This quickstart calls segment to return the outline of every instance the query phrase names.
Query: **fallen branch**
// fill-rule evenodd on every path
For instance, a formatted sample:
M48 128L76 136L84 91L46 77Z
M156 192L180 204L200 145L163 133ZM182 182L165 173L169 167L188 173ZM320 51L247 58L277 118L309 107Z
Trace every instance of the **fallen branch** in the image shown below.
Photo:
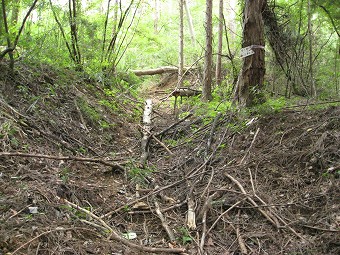
M234 204L229 208L221 214L219 216L214 222L209 229L206 234L208 235L211 231L216 225L221 218L230 211L247 198L243 198L245 199L240 200Z
M202 174L202 173L198 172L200 173L193 174L185 178L172 183L168 185L158 189L154 191L139 198L124 204L116 209L101 216L101 218L109 217L110 216L115 213L119 212L121 210L147 198L153 195L159 194L161 192L165 190L178 185L188 180L188 179L196 177Z
M74 99L74 103L80 119L82 125L81 127L87 131L85 132L89 132L88 127L87 129L86 123L81 112L76 100L77 99Z
M87 210L67 200L63 199L64 202L68 205L76 209L81 211L95 219L105 227L109 232L110 230L110 238L123 244L136 249L143 252L148 252L163 253L161 252L168 253L184 253L186 249L182 248L173 248L149 247L137 244L132 242L120 235L109 226L102 218Z
M238 225L236 228L236 232L238 243L240 248L241 254L246 254L244 255L248 254L248 253L245 243L241 234L240 235L240 230ZM240 210L238 213L238 217L239 219Z
M23 244L15 250L9 254L13 255L16 254L18 251L22 249L26 246L42 236L49 234L53 232L64 231L71 231L76 229L80 230L93 231L90 229L76 227L68 228L58 227L55 229L46 231L40 234Z
M252 148L257 136L259 132L260 128L259 127L256 131L253 139L250 146L249 147L246 152L242 159L241 158L240 165L241 165L246 162L247 161L245 161L251 149Z
M272 217L268 215L268 213L263 210L262 209L258 207L257 203L250 197L249 196L241 184L235 178L230 175L226 173L223 174L227 177L238 186L242 193L247 196L247 200L257 208L261 214L271 222L276 228L280 228L280 227L277 223L277 219L273 218Z
M202 212L199 214L202 214L202 231L200 245L199 247L202 254L204 254L204 249L205 239L207 235L207 228L206 221L208 212L211 206L211 203L215 197L219 195L219 192L215 192L207 198L202 209Z
M211 148L212 143L216 128L218 121L221 115L221 114L222 113L218 112L212 124L211 131L210 129L210 134L208 139L205 153L205 158L207 158Z
M154 201L155 209L155 211L158 217L161 221L162 225L166 232L171 242L171 243L175 243L176 239L176 238L173 232L167 223L164 216L163 215L160 209L160 207L157 201Z
M112 170L120 170L124 171L124 167L122 165L118 164L114 164L101 159L91 158L87 158L68 156L57 156L41 154L34 154L15 152L0 152L0 157L9 157L11 156L24 157L43 158L57 160L63 160L67 161L70 160L88 162L100 163L101 164L112 167Z
M146 132L158 143L171 155L174 155L174 153L162 142L154 135L150 132L140 125L139 126L142 130Z
M171 129L183 122L192 116L194 115L191 113L189 114L185 117L182 119L171 125L165 129L154 135L157 137L158 137L163 135Z
M298 237L302 239L304 239L303 237L292 228L289 225L285 220L274 211L274 208L268 207L269 212L278 220L277 225L279 225L279 221L280 222L293 233ZM248 168L249 173L250 177L251 185L252 185L253 195L263 204L261 205L267 206L267 202L266 204L256 193L255 190L255 186L253 180L252 173L250 168Z
M303 240L305 240L302 236L289 226L288 225L284 220L275 213L271 211L265 212L267 211L262 210L259 206L247 193L241 184L234 178L230 175L226 173L223 174L227 177L238 186L242 193L247 196L247 200L256 208L257 208L260 213L278 229L285 228L289 229L290 231L298 237ZM260 200L264 205L267 205L261 198L256 195L256 198ZM279 221L284 224L284 226L280 226Z

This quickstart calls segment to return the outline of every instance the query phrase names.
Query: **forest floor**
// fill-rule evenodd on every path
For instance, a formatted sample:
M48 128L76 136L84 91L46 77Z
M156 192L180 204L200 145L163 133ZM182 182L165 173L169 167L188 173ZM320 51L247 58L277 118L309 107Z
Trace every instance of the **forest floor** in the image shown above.
M153 127L149 147L149 156L146 165L141 164L141 118L144 106L127 94L115 94L113 98L103 91L96 80L86 76L82 77L70 71L59 72L46 66L18 65L14 74L1 63L0 84L1 92L0 105L0 254L214 254L218 255L255 254L340 254L340 106L334 106L313 111L300 107L283 109L279 112L252 116L231 112L219 114L208 121L202 116L180 114L181 122L174 117L171 102L159 100L160 96L153 90L146 95L154 98L158 105L153 113ZM180 111L189 111L188 105L183 104Z

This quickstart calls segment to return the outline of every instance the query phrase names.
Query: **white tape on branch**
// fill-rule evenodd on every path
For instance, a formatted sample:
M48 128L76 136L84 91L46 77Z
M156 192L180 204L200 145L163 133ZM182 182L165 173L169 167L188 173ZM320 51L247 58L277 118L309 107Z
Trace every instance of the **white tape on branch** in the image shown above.
M244 58L251 55L255 54L255 52L251 49L265 49L265 46L259 45L252 45L241 49L240 53L240 57L243 58Z

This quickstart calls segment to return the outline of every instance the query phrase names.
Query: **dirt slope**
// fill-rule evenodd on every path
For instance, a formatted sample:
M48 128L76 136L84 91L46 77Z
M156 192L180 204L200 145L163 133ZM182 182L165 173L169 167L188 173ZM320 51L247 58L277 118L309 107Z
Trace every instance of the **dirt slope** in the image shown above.
M36 67L21 65L15 74L10 74L3 65L0 76L1 94L0 113L0 254L147 254L161 254L176 253L176 248L183 248L187 254L290 254L338 254L340 250L339 174L340 168L340 106L316 111L299 110L282 112L266 116L244 119L233 113L225 113L207 124L201 116L193 115L164 133L156 135L176 122L170 111L163 111L159 107L154 114L154 134L165 144L172 154L154 139L150 140L150 156L146 167L140 168L140 134L138 130L139 118L135 116L143 112L130 100L123 100L121 95L116 95L115 99L108 97L94 80L68 72L63 75L44 66ZM186 222L188 202L192 202L196 218L196 229L188 229ZM119 240L124 233L136 234L137 238L129 241ZM164 218L163 225L156 211L158 205ZM119 237L109 233L113 230Z

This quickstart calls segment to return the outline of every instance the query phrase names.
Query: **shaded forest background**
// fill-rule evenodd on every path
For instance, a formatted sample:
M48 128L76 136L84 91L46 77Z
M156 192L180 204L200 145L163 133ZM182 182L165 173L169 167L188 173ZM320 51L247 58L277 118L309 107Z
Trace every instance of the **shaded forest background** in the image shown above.
M136 69L147 69L165 66L178 66L178 50L179 18L178 1L81 1L77 0L63 1L10 1L2 0L2 7L0 28L2 51L0 58L12 58L17 61L46 63L58 67L73 68L101 81L114 77L116 84L110 89L118 89L122 85L133 90L155 83L160 77L137 78L132 71ZM339 29L340 9L338 1L298 0L300 1L267 1L263 13L266 43L265 49L266 63L265 89L267 98L274 96L282 96L288 98L292 96L300 96L308 98L331 99L339 95ZM218 13L218 1L214 1L212 23L213 31L213 68L215 68L217 55L221 55L222 79L215 76L212 82L219 101L228 99L236 82L242 61L240 55L242 35L242 14L244 3L235 1L225 2L222 17ZM184 38L184 66L202 69L204 64L205 44L205 1L181 1L185 3ZM223 24L222 37L223 43L222 52L218 51L218 25ZM219 78L223 81L217 88L215 83L220 83ZM198 82L202 79L198 73Z
M103 1L1 0L0 48L0 254L114 254L118 255L157 254L197 254L202 255L267 254L331 255L340 253L339 226L340 186L339 29L340 7L337 0L321 0L173 1L160 0L140 1L111 0ZM266 76L257 79L265 83L259 87L248 87L246 92L236 88L243 70L257 69ZM238 90L259 99L250 107L238 104L234 94ZM257 54L243 56L246 36L259 38L259 45L253 45ZM249 14L255 15L259 33L245 33L254 25ZM206 84L212 87L212 93L204 101ZM247 60L260 59L257 67ZM251 70L248 77L256 77ZM210 51L212 59L206 58Z

